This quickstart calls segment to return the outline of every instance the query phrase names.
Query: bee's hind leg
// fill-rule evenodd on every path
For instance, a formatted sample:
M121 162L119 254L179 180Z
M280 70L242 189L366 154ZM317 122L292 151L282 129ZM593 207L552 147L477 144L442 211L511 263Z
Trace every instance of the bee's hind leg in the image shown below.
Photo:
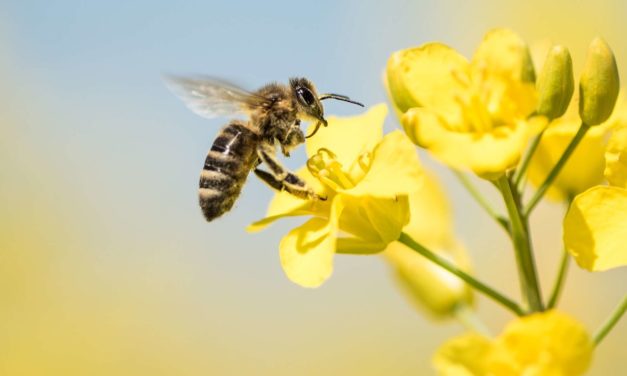
M308 187L305 181L293 173L285 169L273 155L270 148L266 146L259 146L258 151L259 159L267 165L270 171L265 171L258 168L254 168L254 173L263 181L271 187L279 191L284 190L297 197L304 199L312 199L325 200L326 198L320 196L315 193L312 188Z
M271 187L279 191L284 190L293 195L299 198L304 199L326 200L326 197L319 196L301 180L299 182L300 184L296 184L288 182L287 179L282 181L277 179L274 175L266 171L256 168L254 172L258 178L259 178ZM291 174L287 176L299 178L297 176L290 173Z

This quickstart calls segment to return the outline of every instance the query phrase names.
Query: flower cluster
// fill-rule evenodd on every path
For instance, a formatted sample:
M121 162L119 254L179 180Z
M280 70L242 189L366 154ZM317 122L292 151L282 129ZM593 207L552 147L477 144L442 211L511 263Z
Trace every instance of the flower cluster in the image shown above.
M593 39L578 84L577 94L570 51L560 44L552 47L537 75L527 44L513 31L499 28L487 34L470 60L442 43L430 43L396 52L389 58L383 82L404 132L396 131L384 135L382 129L388 108L381 103L359 116L344 118L330 117L326 127L307 142L308 163L298 173L324 200L303 200L281 191L271 201L266 217L248 226L254 232L283 217L306 216L308 221L287 233L278 246L284 271L293 282L306 287L317 287L331 276L334 254L382 254L409 298L433 318L458 318L467 324L473 311L473 291L481 292L518 316L494 339L473 331L445 342L433 358L436 369L444 375L578 375L587 371L594 349L627 310L627 296L593 338L573 317L554 309L558 303L570 257L588 271L601 271L627 265L627 128L627 104L619 94L618 67L610 47L601 39ZM448 201L435 175L420 165L414 144L451 169L482 207L510 237L521 288L521 302L511 299L473 275L469 257L454 233ZM551 296L545 299L540 292L529 219L536 205L545 198L567 203L563 226L564 253ZM503 199L507 214L499 214L466 177L469 172L495 185ZM528 181L535 188L530 199L525 196Z

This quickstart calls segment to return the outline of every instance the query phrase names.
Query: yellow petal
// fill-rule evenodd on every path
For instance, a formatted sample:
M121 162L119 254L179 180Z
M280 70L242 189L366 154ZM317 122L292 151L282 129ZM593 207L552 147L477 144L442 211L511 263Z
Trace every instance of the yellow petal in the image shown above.
M373 230L370 220L365 208L362 204L368 198L362 198L346 196L339 196L336 200L342 200L345 206L339 219L339 226L341 231L353 237L361 240L367 243L380 244L381 242L381 238L377 232Z
M412 238L423 244L439 244L447 242L451 236L452 230L452 222L451 207L443 187L434 173L428 170L424 170L423 184L421 185L420 189L409 195L410 205L410 222L405 226L404 231L412 236Z
M564 243L566 248L576 260L579 266L590 271L601 271L616 267L627 265L627 248L625 248L625 239L627 239L627 189L615 187L596 186L577 196L573 202L564 220Z
M467 59L448 46L438 43L429 43L420 47L407 49L396 52L389 59L387 69L387 79L392 100L399 109L404 112L413 107L433 107L456 119L461 117L460 110L452 94L464 88L458 77L469 77L469 65Z
M373 254L381 252L387 248L388 244L378 240L367 240L356 238L339 237L336 242L336 253L345 254L365 255L369 254Z
M306 149L308 157L314 156L319 149L324 148L331 150L336 156L338 161L344 166L348 167L357 159L360 154L372 150L383 137L383 127L385 118L388 112L386 104L379 104L374 106L364 113L358 116L342 117L331 116L327 119L328 123L328 127L322 128L312 137L307 140L306 145ZM312 131L311 124L309 132Z
M605 155L605 160L606 164L604 174L610 184L618 187L627 188L627 122L618 127L614 130L608 142L607 149ZM593 130L597 128L596 126Z
M362 196L366 195L380 197L394 197L400 194L405 194L419 189L422 179L422 168L415 147L405 135L398 130L386 135L374 150L371 163L367 173L354 187L343 192L352 196Z
M335 237L332 233L332 229L328 222L319 218L312 218L303 225L292 230L283 238L279 246L281 263L284 271L289 279L303 287L317 287L331 276L333 268L333 256L335 252Z
M342 200L334 199L331 205L330 215L328 219L312 218L303 225L292 230L281 240L279 247L281 263L284 271L289 279L303 287L318 287L332 274L333 266L333 258L335 251L338 221L344 207Z
M567 162L547 192L547 197L554 200L563 200L575 195L603 181L603 175L605 144L605 137L608 127L599 126L589 130ZM542 184L551 170L555 165L576 133L580 125L580 120L576 117L565 116L552 122L543 135L540 143L530 162L528 170L528 177L531 184L537 187Z
M433 363L439 375L444 376L472 376L487 375L487 359L492 351L493 345L491 340L483 336L476 333L466 333L466 334L450 339L439 348L434 356Z
M402 118L402 123L409 136L414 139L417 144L429 150L433 155L444 163L456 169L470 169L479 176L488 179L495 179L509 169L513 168L518 162L529 138L539 127L533 126L526 122L520 121L514 124L500 126L484 133L467 133L448 130L438 115L424 108L415 108L408 111Z
M552 310L546 312L533 314L516 320L508 324L496 343L496 347L506 351L509 355L508 363L514 362L521 374L540 375L582 375L588 368L592 358L593 345L583 325L571 317L558 311ZM502 368L495 364L494 369ZM495 358L492 362L497 363Z
M368 197L362 200L362 204L369 219L373 229L384 243L388 243L398 239L403 228L409 221L409 204L407 196L403 195L392 199L384 199Z
M459 306L472 304L472 292L468 285L454 275L433 263L401 243L393 242L386 249L384 255L386 259L393 268L400 284L406 292L411 301L420 309L427 312L432 318L441 318L450 317ZM458 244L453 243L449 246L435 247L429 243L422 243L441 256L448 258L462 269L468 271L468 261L464 249Z
M369 196L357 197L341 194L335 200L341 200L343 210L339 219L339 228L343 231L351 235L356 238L376 244L381 244L385 245L398 239L403 228L409 222L409 204L407 196L399 196L395 198L378 198ZM383 246L380 250L382 251L385 247Z
M246 231L253 233L258 232L264 229L271 224L277 220L282 218L300 216L311 215L312 213L310 210L302 209L303 210L298 209L276 215L266 217L252 223L246 227Z
M482 71L487 70L489 74L494 74L509 77L515 80L526 82L535 82L535 74L532 60L528 47L524 41L515 33L508 29L496 29L487 33L474 55L471 64L474 74L483 75Z
M471 76L474 82L481 82L481 88L488 91L486 106L494 123L510 123L517 120L525 119L536 108L537 98L535 87L535 73L529 49L525 42L515 33L507 29L496 29L486 34L471 61Z

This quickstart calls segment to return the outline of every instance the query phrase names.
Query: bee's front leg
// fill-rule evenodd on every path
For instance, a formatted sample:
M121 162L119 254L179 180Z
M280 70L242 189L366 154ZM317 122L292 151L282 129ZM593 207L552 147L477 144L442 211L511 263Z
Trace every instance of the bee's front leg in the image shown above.
M305 138L304 134L300 128L300 121L298 118L294 123L289 129L284 139L280 143L282 153L287 157L291 156L289 152L297 146L305 142Z

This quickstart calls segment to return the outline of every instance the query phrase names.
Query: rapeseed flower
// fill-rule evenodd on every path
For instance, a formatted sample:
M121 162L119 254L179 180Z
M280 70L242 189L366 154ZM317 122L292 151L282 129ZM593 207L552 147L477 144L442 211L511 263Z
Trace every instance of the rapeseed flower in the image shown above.
M536 108L535 75L528 48L519 36L507 29L498 29L488 33L470 61L451 48L441 43L429 43L422 46L396 52L389 59L386 74L388 90L395 106L402 115L401 122L406 132L413 142L426 149L437 158L455 169L469 169L481 177L494 180L517 165L531 135L540 131L545 124L544 117L530 117Z
M302 225L289 232L282 240L279 247L282 266L289 279L304 287L318 287L332 274L334 253L371 254L383 251L389 243L397 239L410 218L408 195L419 188L422 181L422 168L413 145L402 132L396 131L383 136L382 128L388 108L382 104L373 107L363 115L343 118L328 117L328 127L320 130L306 145L308 160L307 167L297 172L320 196L325 196L326 200L301 200L285 192L278 192L270 204L266 217L248 227L250 231L259 230L277 219L292 216L306 216L311 217Z
M508 324L501 334L495 339L471 332L449 340L439 348L434 358L434 364L440 375L461 376L487 376L491 375L510 376L522 375L533 376L574 376L583 374L589 367L593 353L593 344L583 325L570 316L555 310L551 310L519 318Z

